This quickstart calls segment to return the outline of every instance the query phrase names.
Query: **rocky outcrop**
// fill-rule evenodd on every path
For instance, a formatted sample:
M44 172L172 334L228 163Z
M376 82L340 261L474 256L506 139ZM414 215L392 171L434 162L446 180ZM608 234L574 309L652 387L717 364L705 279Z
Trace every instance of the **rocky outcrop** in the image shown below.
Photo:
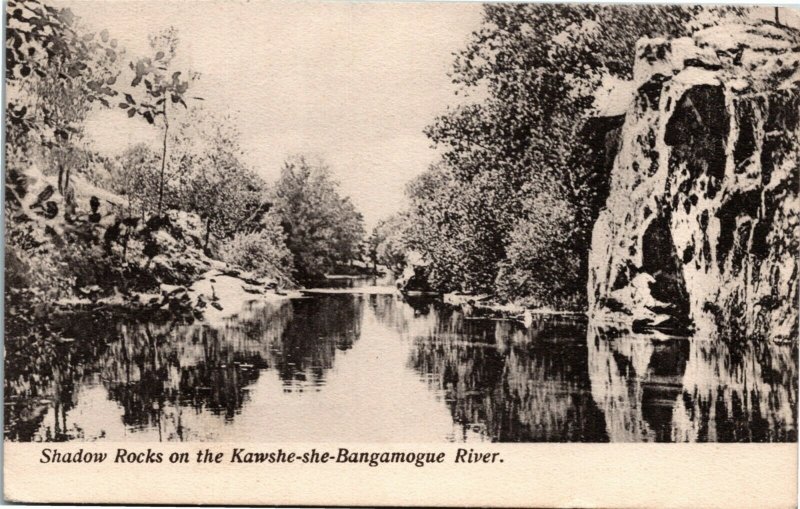
M614 163L608 201L593 230L588 289L590 312L594 319L625 322L635 327L686 327L718 331L739 338L765 337L777 341L795 340L798 332L797 294L800 203L798 199L800 143L800 31L767 22L714 26L685 39L644 39L637 45L632 97L626 113L620 147Z
M235 294L242 303L264 295L272 296L277 286L275 279L259 279L204 254L205 227L198 215L177 210L167 210L162 216L130 217L125 212L125 201L117 195L91 185L79 177L73 179L71 203L59 190L53 176L46 176L32 165L23 172L10 170L6 183L8 228L7 257L7 288L13 293L57 285L59 277L64 282L58 294L48 295L48 299L67 306L82 304L137 304L176 311L212 308L221 310L225 295ZM234 308L230 297L225 304L229 311ZM214 287L223 289L221 297L214 293ZM68 201L71 212L65 213ZM58 270L42 272L53 267Z

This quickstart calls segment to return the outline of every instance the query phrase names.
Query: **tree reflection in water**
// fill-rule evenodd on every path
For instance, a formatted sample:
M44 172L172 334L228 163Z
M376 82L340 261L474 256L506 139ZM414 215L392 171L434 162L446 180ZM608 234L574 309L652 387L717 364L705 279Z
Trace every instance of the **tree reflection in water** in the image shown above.
M33 326L10 330L6 339L5 426L7 440L214 440L221 436L269 438L264 416L288 438L315 427L316 436L336 436L336 429L324 429L328 422L369 433L359 415L371 415L376 426L405 426L404 437L421 436L420 440L569 441L797 441L797 348L758 343L732 344L721 338L680 338L604 329L574 318L542 315L527 328L518 322L474 317L425 297L404 300L394 295L331 294L304 299L246 306L238 315L214 324L177 322L164 316L138 316L110 310L41 318ZM388 416L393 406L384 402L396 397L408 411ZM390 428L373 436L392 437ZM414 424L403 421L405 414L414 415ZM355 351L337 360L343 350Z
M183 408L220 415L231 422L248 399L248 386L255 382L263 370L275 368L287 391L299 391L322 385L325 371L332 367L336 350L348 350L359 337L361 304L349 296L339 296L316 303L300 300L274 305L249 306L235 317L215 325L133 317L99 320L92 314L71 315L71 321L76 327L63 327L63 334L74 341L60 341L55 333L28 343L24 338L7 342L5 389L7 402L13 410L5 413L6 439L24 441L38 440L55 441L104 438L104 436L87 436L81 426L68 423L67 415L76 405L75 384L106 387L108 399L122 407L122 423L132 431L155 429L162 440L182 440L199 436L186 437L182 419Z
M435 314L439 317L424 334L414 337L411 365L422 374L434 390L439 390L450 408L454 421L462 427L462 440L475 432L487 439L499 441L606 441L602 415L591 399L586 363L586 345L575 338L586 327L579 323L560 320L538 320L528 331L520 324L505 320L473 320L456 311L436 307Z

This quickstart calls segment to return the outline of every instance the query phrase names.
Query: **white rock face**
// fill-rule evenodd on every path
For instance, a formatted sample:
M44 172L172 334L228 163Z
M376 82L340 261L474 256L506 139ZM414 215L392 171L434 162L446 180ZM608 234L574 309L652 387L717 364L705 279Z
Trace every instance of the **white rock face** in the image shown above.
M634 79L636 91L625 117L620 147L613 167L609 198L593 230L588 291L592 318L650 327L691 324L700 331L715 331L738 337L763 337L778 341L795 341L798 333L797 265L800 237L798 188L800 175L800 32L767 22L716 26L696 33L692 38L641 40L637 46Z

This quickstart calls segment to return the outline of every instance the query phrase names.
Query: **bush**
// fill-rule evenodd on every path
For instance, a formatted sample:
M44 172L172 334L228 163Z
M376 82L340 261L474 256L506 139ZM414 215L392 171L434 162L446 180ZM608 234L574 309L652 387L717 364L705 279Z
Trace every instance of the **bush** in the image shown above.
M252 272L258 276L275 278L284 283L291 282L292 267L292 254L286 246L284 233L274 216L268 216L264 229L254 232L246 232L238 233L223 247L221 252L223 260Z

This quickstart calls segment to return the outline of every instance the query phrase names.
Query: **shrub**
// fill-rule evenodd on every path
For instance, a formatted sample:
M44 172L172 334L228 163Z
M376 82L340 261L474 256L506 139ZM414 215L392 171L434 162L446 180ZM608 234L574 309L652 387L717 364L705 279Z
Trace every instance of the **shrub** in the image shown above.
M222 248L221 253L224 261L236 265L261 277L273 277L285 284L291 281L292 265L292 254L286 246L284 233L275 216L268 216L265 221L265 227L259 231L238 233Z

